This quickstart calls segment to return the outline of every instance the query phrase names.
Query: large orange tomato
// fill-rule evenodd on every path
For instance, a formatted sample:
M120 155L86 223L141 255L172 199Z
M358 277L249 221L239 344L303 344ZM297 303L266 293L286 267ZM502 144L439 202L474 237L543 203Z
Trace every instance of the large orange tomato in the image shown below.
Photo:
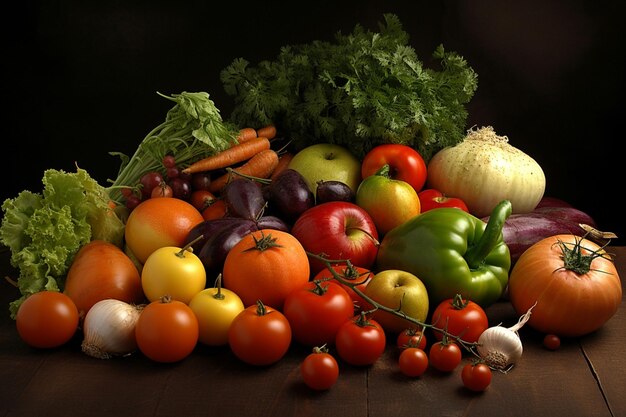
M285 299L290 292L305 285L309 279L310 269L307 254L303 247L295 237L289 233L277 230L262 229L247 235L236 244L228 253L225 260L223 270L223 286L238 294L246 307L253 305L260 300L266 305L281 311Z
M91 307L97 302L104 299L115 299L130 303L139 303L145 301L139 271L131 259L118 247L108 242L100 240L94 240L82 247L75 257L68 271L63 292L74 301L81 317L85 316Z
M142 202L130 213L125 226L125 240L130 250L141 264L145 263L150 254L161 247L169 246L182 247L188 234L193 227L204 220L201 213L189 202L176 198L150 198Z
M600 328L616 313L622 298L622 287L616 268L609 254L604 249L594 242L578 236L567 234L558 234L539 241L527 249L518 260L510 273L509 284L509 295L512 304L518 314L522 314L532 307L532 314L528 323L533 328L543 333L549 333L567 337L578 337L592 332Z

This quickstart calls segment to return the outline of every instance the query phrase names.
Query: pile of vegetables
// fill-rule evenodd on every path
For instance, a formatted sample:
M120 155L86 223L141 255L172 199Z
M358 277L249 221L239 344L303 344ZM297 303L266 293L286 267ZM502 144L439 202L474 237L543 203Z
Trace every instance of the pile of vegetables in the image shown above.
M334 42L315 41L309 44L284 46L274 61L267 60L253 66L243 58L236 59L222 71L221 77L226 92L234 97L235 105L231 118L236 124L246 126L263 126L274 122L291 141L295 151L315 143L328 142L346 146L360 159L375 145L385 143L407 144L418 150L426 161L440 148L458 143L463 139L467 114L465 107L477 88L477 76L462 57L439 46L432 56L441 63L441 71L426 68L408 43L409 38L396 15L386 14L378 32L371 32L357 25L350 35L337 34Z

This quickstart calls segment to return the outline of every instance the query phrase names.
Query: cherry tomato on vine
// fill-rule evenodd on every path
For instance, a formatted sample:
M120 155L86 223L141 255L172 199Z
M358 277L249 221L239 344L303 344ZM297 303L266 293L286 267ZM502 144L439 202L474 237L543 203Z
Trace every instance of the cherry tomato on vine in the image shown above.
M426 337L423 332L414 328L408 328L398 334L396 341L397 347L402 350L403 350L409 347L417 347L423 350L426 348L427 342Z
M371 365L381 356L384 351L386 344L386 339L385 332L381 325L376 321L372 319L368 319L365 314L361 313L344 323L339 329L335 340L335 344L339 357L351 365Z
M390 165L390 172L391 178L404 181L408 183L418 192L422 189L426 181L427 175L427 167L425 162L420 153L410 146L401 144L383 144L374 147L365 155L362 162L361 171L363 179L375 174L378 170L386 164Z
M354 307L352 299L344 288L338 283L330 281L320 281L314 280L306 283L301 287L290 292L285 299L282 311L289 321L293 334L293 338L300 343L309 346L319 346L325 344L333 344L337 333L341 325L353 317L354 313Z
M551 334L546 334L543 340L543 344L547 349L552 350L557 350L560 346L560 339L557 335Z
M443 372L451 372L459 365L462 359L462 351L456 343L449 341L439 341L432 345L429 351L429 360L431 365L436 369Z
M464 366L461 373L462 381L465 387L473 391L480 392L485 390L490 385L492 378L492 372L488 365L480 362L478 363L471 363Z
M338 379L339 373L339 369L338 364L334 357L330 354L325 346L314 348L312 353L307 356L301 364L300 370L303 380L308 387L315 390L326 390L332 387Z
M28 296L21 304L16 315L16 325L18 333L22 340L31 347L40 348L55 348L67 343L74 336L79 324L79 312L73 300L68 296L60 292L52 291L41 291Z
M157 362L170 363L179 361L190 355L196 346L199 339L199 325L196 315L188 305L180 301L165 296L150 303L142 310L135 327L135 334L139 350L147 357Z
M281 312L258 301L256 305L251 305L238 314L231 323L228 335L228 340L231 350L241 360L249 364L260 366L273 364L282 358L288 350L292 339L292 331L288 320Z
M483 308L472 300L465 300L458 294L453 298L442 301L433 312L431 321L433 325L439 328L447 330L452 335L461 337L466 342L473 343L477 341L479 337L488 327L488 318ZM434 331L434 335L437 340L442 340L444 334L439 331Z
M423 349L415 347L408 347L401 352L398 362L401 372L405 375L411 377L417 377L422 375L427 370L429 362L428 356Z

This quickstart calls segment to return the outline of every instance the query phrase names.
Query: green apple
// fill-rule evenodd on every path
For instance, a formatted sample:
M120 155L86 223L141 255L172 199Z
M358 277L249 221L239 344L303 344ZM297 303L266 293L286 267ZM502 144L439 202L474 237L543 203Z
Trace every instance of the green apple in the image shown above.
M361 162L347 149L339 145L327 143L319 143L307 147L297 152L289 163L288 168L298 171L303 177L315 196L316 193L318 181L339 181L348 185L355 194L361 180Z
M424 323L429 310L429 301L426 287L420 279L412 273L400 270L389 269L378 272L367 285L364 294L379 304L392 309L401 311L407 316ZM379 309L374 312L372 317L388 332L397 334L410 327L416 327L410 321L386 311Z

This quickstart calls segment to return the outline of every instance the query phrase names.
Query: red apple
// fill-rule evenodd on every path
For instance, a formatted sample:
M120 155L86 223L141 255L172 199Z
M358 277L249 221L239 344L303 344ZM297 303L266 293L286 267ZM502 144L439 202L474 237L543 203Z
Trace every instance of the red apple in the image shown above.
M379 246L377 229L371 217L365 210L353 203L341 201L334 201L317 205L304 211L293 225L291 232L300 242L307 252L318 255L323 255L330 260L350 260L353 265L369 269L373 267ZM312 277L325 267L324 263L316 259L310 259Z
M468 208L464 201L459 198L445 196L441 191L434 189L425 189L418 193L422 213L435 208L446 207L455 207L465 211L465 212L469 212Z

